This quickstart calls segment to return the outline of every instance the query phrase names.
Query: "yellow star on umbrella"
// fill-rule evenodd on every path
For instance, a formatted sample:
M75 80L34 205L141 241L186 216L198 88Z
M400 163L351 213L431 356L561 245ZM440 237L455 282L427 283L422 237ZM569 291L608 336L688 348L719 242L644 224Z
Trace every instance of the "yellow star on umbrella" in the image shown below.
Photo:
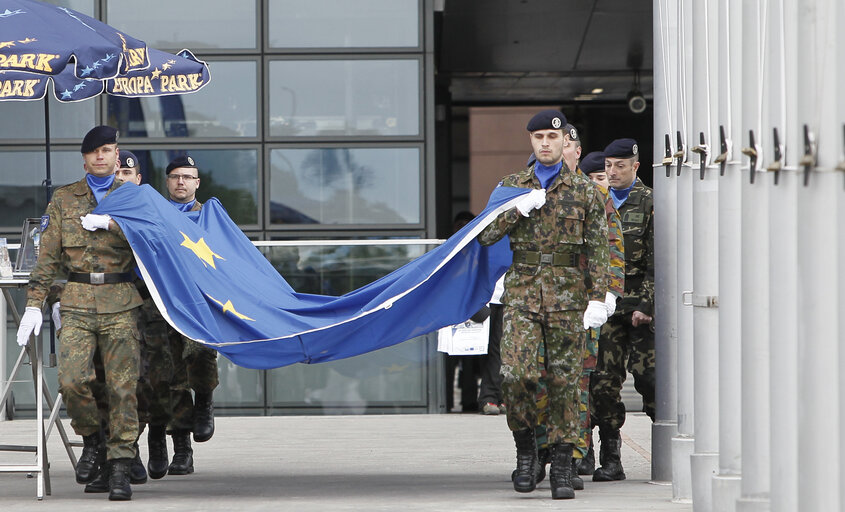
M14 41L7 41L5 42L0 42L0 49L10 47L15 46L15 45Z
M206 294L210 299L222 306L222 310L224 314L228 312L239 318L243 320L256 321L249 317L238 312L234 307L231 300L227 300L225 304L222 302L207 294Z
M160 71L157 67L152 73L151 76L153 79L158 78L161 74L161 69Z
M18 40L19 43L26 44L28 43L37 41L37 39L27 37L23 40Z
M162 70L166 70L173 66L172 65L168 63L164 63L162 66Z
M225 259L213 252L203 239L205 238L201 238L196 242L192 241L186 234L180 231L184 238L183 242L180 245L185 247L194 252L198 258L200 258L206 266L210 265L211 267L216 269L214 258L226 261Z

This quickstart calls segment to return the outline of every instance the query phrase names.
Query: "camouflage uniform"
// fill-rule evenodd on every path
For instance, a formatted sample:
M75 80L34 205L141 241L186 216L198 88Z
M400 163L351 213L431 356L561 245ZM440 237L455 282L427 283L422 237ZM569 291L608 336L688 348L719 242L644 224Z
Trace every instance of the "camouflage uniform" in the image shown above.
M604 301L608 283L608 258L607 225L601 196L590 181L564 167L547 190L545 205L524 217L514 208L503 213L478 236L482 244L489 245L508 235L515 260L505 277L505 291L501 301L505 305L502 353L503 396L506 403L508 424L512 431L533 428L540 423L540 411L535 401L541 381L548 387L548 404L547 433L550 444L577 443L579 427L579 378L582 370L586 333L583 328L583 314L589 300ZM540 183L530 166L522 172L505 177L502 186L541 189ZM529 263L521 260L522 255L559 254L550 262ZM545 358L541 361L541 349L545 349Z
M171 348L171 338L174 334L178 336L165 321L151 297L144 282L139 280L136 284L144 300L140 316L145 348L144 355L144 365L147 371L142 373L143 393L139 392L139 401L143 400L147 402L148 415L148 424L153 425L167 425L172 415L171 394L170 388L173 380L174 370Z
M108 459L131 458L135 456L134 443L138 434L138 422L136 388L139 377L139 351L140 333L137 326L137 313L142 301L131 282L95 285L69 281L62 294L61 303L62 328L60 336L59 373L59 388L76 434L88 436L99 432L100 422L92 386L96 378L93 360L95 351L99 348L103 361L106 377L106 393L109 405L109 424L110 436L107 441ZM39 259L31 275L27 295L27 306L40 308L56 275L63 270L82 273L100 272L123 273L132 271L136 261L121 229L88 231L81 226L80 217L92 212L98 203L84 178L80 181L56 190L45 214L47 225L42 232ZM109 192L121 185L116 179Z
M171 382L170 395L172 410L172 416L167 431L184 430L193 430L194 422L194 403L190 392L211 394L219 384L218 375L217 355L216 351L179 334L170 328L170 344L173 366L173 378ZM202 203L197 200L190 211L199 211L202 207Z
M582 372L579 382L580 396L579 416L580 420L580 430L579 439L573 454L573 458L581 458L586 455L590 443L591 429L589 409L590 409L590 380L597 363L599 329L591 329L587 339ZM618 297L622 296L624 291L625 271L623 232L621 220L608 193L603 188L597 187L601 191L605 205L605 212L608 224L608 240L610 269L609 278L609 291L613 293ZM548 448L545 426L538 425L535 432L538 448ZM541 385L537 398L538 407L543 408L547 406L545 386ZM578 172L582 172L579 167Z
M619 430L625 421L625 407L621 400L621 389L626 377L626 367L634 375L636 389L643 397L643 409L654 421L655 413L655 369L654 334L650 325L632 326L631 319L634 310L653 317L654 297L653 191L637 179L628 197L619 209L624 229L625 265L625 295L618 302L617 311L602 328L599 344L598 366L591 380L592 405L591 412L593 424L612 430Z

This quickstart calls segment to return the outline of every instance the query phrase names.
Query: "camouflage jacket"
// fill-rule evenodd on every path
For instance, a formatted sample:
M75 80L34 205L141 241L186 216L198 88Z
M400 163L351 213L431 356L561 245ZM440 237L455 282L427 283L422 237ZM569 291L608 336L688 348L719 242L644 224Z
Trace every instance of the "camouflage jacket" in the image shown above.
M609 268L609 284L608 289L618 297L624 296L625 271L624 238L621 217L614 206L613 200L607 190L597 185L595 186L600 192L603 199L608 226L609 256L610 267ZM578 172L588 179L590 178L578 167Z
M546 191L546 205L524 217L514 208L503 213L482 231L478 238L481 244L489 246L509 234L511 249L515 251L538 251L542 253L575 253L576 266L561 266L546 264L530 264L514 262L505 276L505 290L501 302L513 308L535 312L550 312L585 309L589 300L604 301L608 285L609 262L608 249L608 231L603 200L598 189L583 176L570 171L564 166L560 174ZM534 174L532 166L521 172L504 177L501 186L540 189L541 185Z
M48 205L43 219L40 249L37 263L31 274L27 292L27 306L41 307L55 278L65 272L78 272L83 273L98 272L115 273L132 272L135 262L132 251L121 229L88 231L82 227L80 217L92 212L98 203L84 178L77 182L57 189ZM129 310L141 305L142 300L132 282L94 285L69 281L61 293L62 308L101 313L114 313ZM107 194L122 184L116 179Z
M636 310L653 317L654 303L654 239L653 222L654 210L652 188L646 187L638 177L628 197L618 210L622 220L624 235L625 261L625 295L618 305L617 312L622 313L631 313Z

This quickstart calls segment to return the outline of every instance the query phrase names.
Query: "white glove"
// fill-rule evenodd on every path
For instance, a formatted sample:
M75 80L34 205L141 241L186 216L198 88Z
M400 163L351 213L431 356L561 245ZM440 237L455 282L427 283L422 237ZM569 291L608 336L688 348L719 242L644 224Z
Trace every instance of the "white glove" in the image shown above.
M528 217L530 212L535 209L541 208L546 202L546 189L534 189L520 197L515 206L521 215Z
M109 230L109 222L112 218L108 215L87 214L81 218L80 216L83 228L90 231L94 231L97 229Z
M607 310L605 303L598 301L589 301L588 306L584 314L584 329L597 328L601 327L606 322L608 317Z
M17 333L17 342L19 346L24 346L27 344L31 334L39 335L42 323L42 313L40 309L35 307L26 307L25 313L21 318L20 324Z
M616 309L617 300L617 296L611 292L607 292L604 304L607 310L607 314L608 318L614 314Z
M55 329L57 330L61 329L60 305L58 301L53 304L52 309L51 315Z

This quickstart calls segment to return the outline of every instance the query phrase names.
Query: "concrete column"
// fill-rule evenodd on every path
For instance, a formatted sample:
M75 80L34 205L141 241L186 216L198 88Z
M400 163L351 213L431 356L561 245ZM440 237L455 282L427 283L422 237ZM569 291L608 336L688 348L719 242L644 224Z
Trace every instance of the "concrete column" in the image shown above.
M739 47L742 31L741 3L719 2L718 43L718 86L720 90L718 115L719 123L723 125L729 145L725 173L719 180L719 437L719 472L713 479L713 510L734 512L741 490L741 427L743 415L741 405L741 367L742 325L743 308L742 279L742 178L740 170L741 126L741 96L742 54ZM719 141L713 140L714 154L721 150Z
M692 481L690 457L694 450L694 444L693 337L693 312L691 307L678 306L677 378L678 382L678 434L672 440L673 501L689 503L692 499ZM692 94L688 87L692 82L692 32L693 23L691 2L679 1L677 5L678 37L675 44L678 48L676 65L678 100L676 129L682 134L683 148L675 148L683 151L684 155L680 160L685 163L689 157L690 135L692 131ZM693 259L692 240L692 175L689 165L684 164L675 178L677 203L677 283L679 293L693 290L692 263Z
M718 470L719 430L719 337L718 284L719 272L718 205L719 193L718 170L706 167L712 159L712 146L714 142L710 128L713 116L709 106L718 101L718 91L710 71L711 57L714 63L717 56L711 52L709 27L716 24L716 19L711 19L711 5L710 0L692 3L694 23L691 94L695 100L693 104L693 128L690 144L701 145L700 133L705 135L704 143L711 146L710 153L698 153L694 158L692 169L693 209L693 293L684 299L693 305L694 325L694 369L695 451L691 457L693 508L696 512L713 510L712 495L712 479ZM700 168L703 163L705 169L703 177Z
M837 219L837 201L843 190L835 186L839 181L832 171L838 162L841 149L843 119L836 117L838 97L843 92L836 88L837 76L841 76L845 69L835 69L835 54L843 50L835 46L836 32L842 29L831 22L836 12L835 3L815 0L798 0L793 19L787 14L786 20L796 20L797 44L784 46L787 62L793 62L796 75L801 78L793 95L797 100L796 127L799 131L792 154L795 161L804 153L802 126L807 125L818 141L817 168L811 161L808 182L804 181L804 170L799 162L797 253L798 292L797 296L798 354L798 503L802 510L842 510L841 489L840 424L839 352L841 343L836 320L840 314L835 286L842 262L837 259L836 239L831 236L831 219Z
M655 213L655 343L656 365L656 418L652 430L652 482L672 482L672 439L677 433L677 316L678 300L676 255L677 251L677 200L674 181L675 171L673 167L669 169L669 177L662 165L656 164L653 170ZM677 37L677 11L672 3L655 0L653 6L655 14L654 35L654 140L659 142L654 145L654 162L660 162L665 155L664 141L667 133L673 141L675 121L671 113L677 110L677 92L672 86L677 80L677 75L673 74L671 65L677 58L677 45L671 44L663 45L664 41L673 42Z

